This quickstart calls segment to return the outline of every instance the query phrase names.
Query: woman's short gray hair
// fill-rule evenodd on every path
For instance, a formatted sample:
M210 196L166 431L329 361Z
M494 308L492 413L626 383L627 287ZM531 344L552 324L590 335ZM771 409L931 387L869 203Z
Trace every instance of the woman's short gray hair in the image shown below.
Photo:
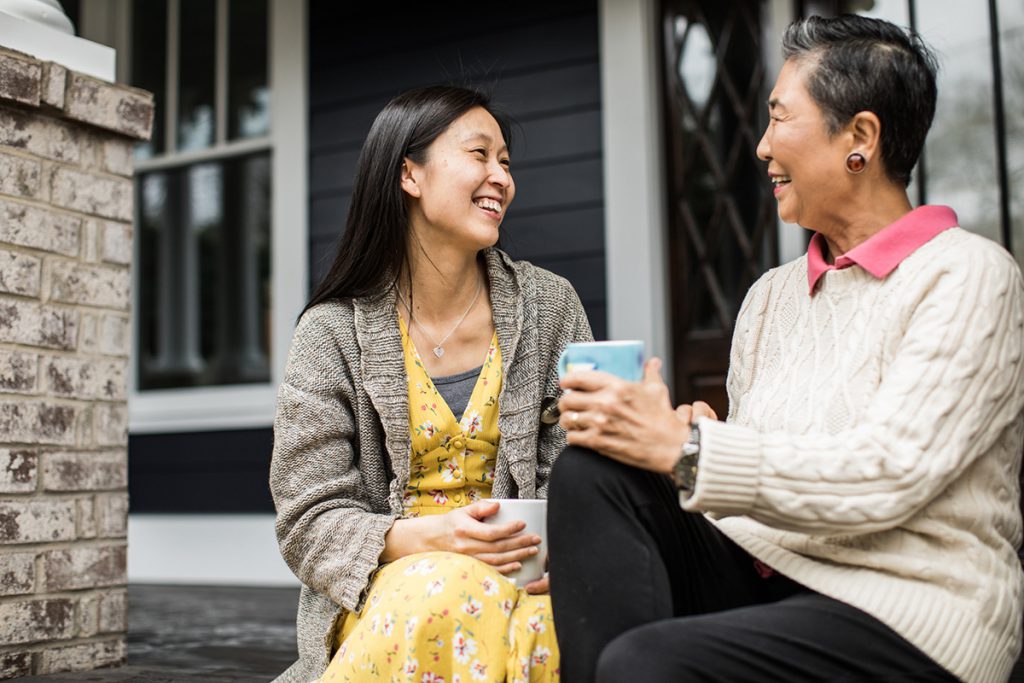
M894 182L907 186L914 166L919 158L935 112L937 62L931 50L918 35L883 20L851 15L830 18L813 16L795 21L787 28L782 41L783 57L807 63L808 67L805 85L809 93L824 113L830 134L835 134L859 111L872 111L881 121L881 155L888 177Z

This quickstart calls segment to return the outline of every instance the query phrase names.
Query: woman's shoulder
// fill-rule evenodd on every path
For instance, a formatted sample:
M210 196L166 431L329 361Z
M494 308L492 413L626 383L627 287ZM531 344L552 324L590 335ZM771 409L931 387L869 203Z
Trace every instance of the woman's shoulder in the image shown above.
M971 280L1007 281L1011 279L1021 283L1021 269L1014 257L1006 248L988 238L960 227L953 227L940 233L908 257L900 266L900 270L907 274L932 274L937 277L945 273L958 273Z
M806 287L807 279L807 254L802 254L797 258L769 269L763 273L751 286L748 292L748 296L767 296L772 292L781 293L783 289L794 287Z
M571 300L578 297L574 288L568 279L525 260L515 260L507 253L497 248L491 248L488 252L490 258L494 264L500 265L505 272L519 284L520 288L525 291L534 290L540 295L557 300Z
M345 354L356 347L355 317L353 301L329 300L315 305L302 313L294 331L292 343L293 352L304 348L320 354L330 349L336 349Z
M354 319L354 304L352 300L330 300L319 303L311 307L301 314L296 331L303 331L313 334L335 333L351 330Z

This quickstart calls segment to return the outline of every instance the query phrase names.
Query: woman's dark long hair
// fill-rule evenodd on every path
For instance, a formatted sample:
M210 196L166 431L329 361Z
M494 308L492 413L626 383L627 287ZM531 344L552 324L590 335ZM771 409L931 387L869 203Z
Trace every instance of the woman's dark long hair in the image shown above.
M345 229L329 271L313 292L302 313L323 301L356 298L378 293L395 282L407 264L408 250L409 219L405 196L400 184L403 161L407 157L419 165L425 162L428 148L455 120L473 108L482 107L496 119L507 144L511 147L511 122L507 115L493 107L488 95L475 89L453 86L429 86L408 91L391 100L377 116L364 143L358 160L355 184Z

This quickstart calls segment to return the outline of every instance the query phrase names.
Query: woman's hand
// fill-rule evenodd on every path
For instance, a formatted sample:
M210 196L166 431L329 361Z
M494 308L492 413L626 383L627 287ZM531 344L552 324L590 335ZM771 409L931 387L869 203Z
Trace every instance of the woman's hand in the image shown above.
M532 595L537 595L548 594L550 591L549 577L546 573L543 577L527 584L523 587L526 592Z
M718 419L711 407L702 401L672 409L667 386L660 377L661 360L654 358L645 363L642 382L629 382L607 373L592 371L578 371L567 374L560 383L567 390L559 402L561 413L560 423L567 431L568 444L585 447L634 467L667 474L679 458L683 444L688 440L691 422L702 416Z
M410 554L432 551L454 552L474 557L492 566L501 573L506 574L519 569L522 561L537 554L541 538L532 534L519 534L525 526L524 521L514 521L502 524L489 524L481 520L496 513L500 504L495 502L480 501L439 515L397 520L385 538L385 548L380 561L389 562Z

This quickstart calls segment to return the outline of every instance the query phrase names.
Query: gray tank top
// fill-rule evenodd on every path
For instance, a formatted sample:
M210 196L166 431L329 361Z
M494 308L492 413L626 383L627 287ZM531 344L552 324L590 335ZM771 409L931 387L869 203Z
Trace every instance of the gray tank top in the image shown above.
M457 421L461 421L463 413L475 387L478 378L482 370L483 365L459 374L439 377L432 377L431 380L439 393L452 411Z

